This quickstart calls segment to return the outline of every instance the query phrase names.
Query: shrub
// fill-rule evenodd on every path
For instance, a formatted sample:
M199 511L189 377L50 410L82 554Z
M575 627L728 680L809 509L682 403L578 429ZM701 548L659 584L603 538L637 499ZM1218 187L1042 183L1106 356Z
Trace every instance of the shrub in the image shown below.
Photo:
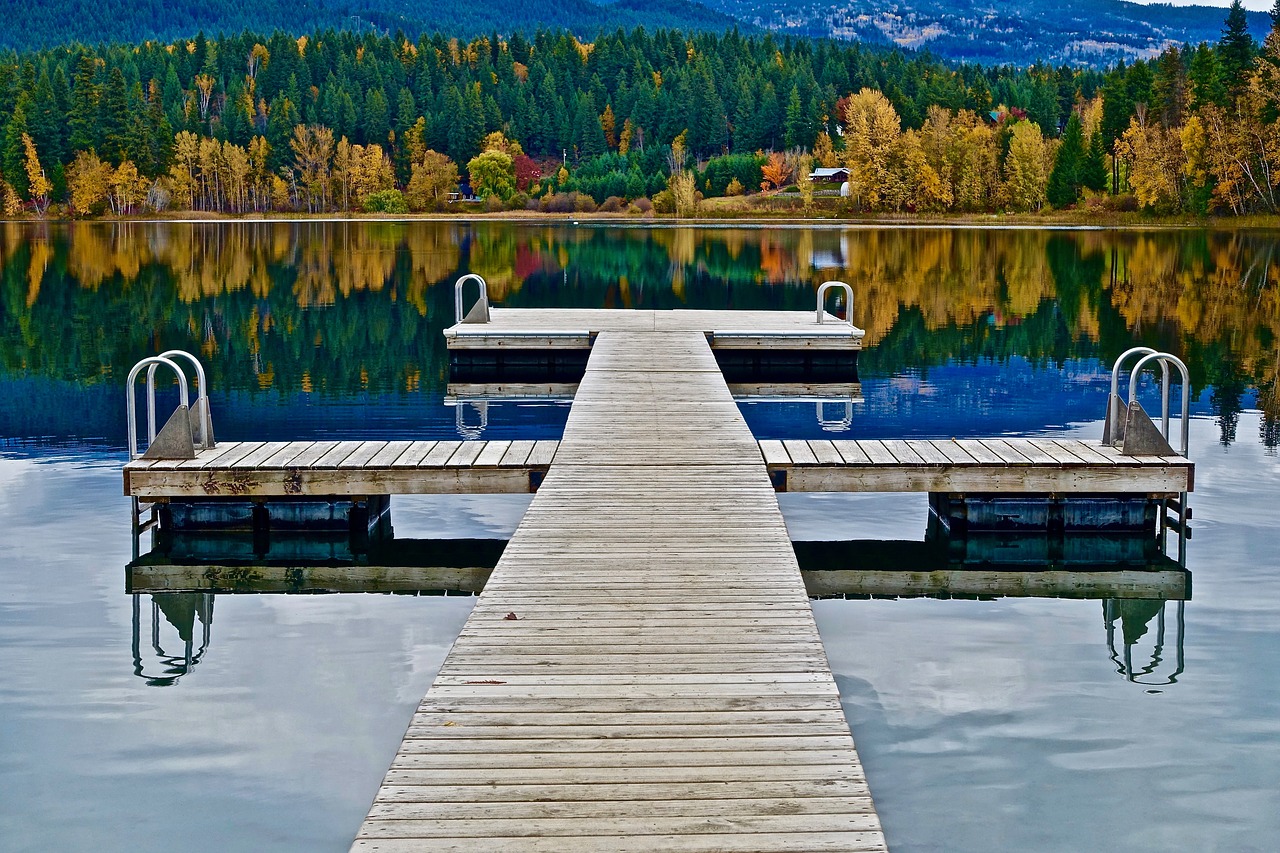
M724 194L727 196L739 196L743 195L745 191L744 187L737 177L733 177L726 187Z
M399 190L392 189L379 191L366 196L362 205L365 212L371 213L404 214L409 213L409 207L403 195Z
M526 209L530 200L527 194L520 192L516 192L508 201L506 205L506 210L522 210Z
M647 214L652 212L654 208L653 204L647 197L641 196L633 200L633 207L637 209L643 214Z
M496 195L490 195L485 198L483 204L485 212L493 213L502 211L506 209L506 205L502 198Z
M584 193L573 193L574 199L574 212L593 212L597 210L597 206L594 200L591 196Z
M623 199L618 196L609 196L598 208L600 212L613 213L623 210L625 203Z
M652 200L653 210L658 213L674 213L676 208L674 196L669 189L664 189L653 196Z
M541 203L541 207L542 211L552 213L572 213L575 209L575 201L576 193L556 193L544 198Z

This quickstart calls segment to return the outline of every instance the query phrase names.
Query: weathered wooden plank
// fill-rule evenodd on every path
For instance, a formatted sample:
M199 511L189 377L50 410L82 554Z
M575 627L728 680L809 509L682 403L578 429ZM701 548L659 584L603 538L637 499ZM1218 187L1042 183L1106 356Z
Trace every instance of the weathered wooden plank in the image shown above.
M818 460L810 448L807 442L800 440L784 440L782 443L791 459L793 465L810 465L817 464Z
M337 448L339 442L333 441L317 441L293 458L289 467L301 469L313 467L319 460Z
M954 439L930 441L933 446L952 465L972 465L979 464L977 460L963 449Z
M764 440L759 442L760 449L766 464L770 466L787 466L791 464L792 460L782 441L776 440Z
M1043 464L1054 465L1059 463L1057 458L1039 447L1034 443L1025 439L1015 439L1011 438L1003 440L1005 444L1024 457L1032 464Z
M887 450L892 454L899 464L908 465L921 465L925 464L923 459L916 453L906 441L902 440L883 440L882 443Z
M879 440L861 440L857 443L861 451L865 454L872 465L881 465L898 466L899 462L892 452Z
M368 467L375 468L390 466L412 446L414 442L407 440L395 440L388 442L374 455L367 462Z
M453 441L440 441L417 463L423 467L443 467L460 447L463 442Z
M285 447L265 460L260 467L267 468L285 468L294 459L311 447L315 443L308 441L288 442Z
M343 460L360 448L363 442L359 441L340 441L314 463L317 468L337 468Z
M962 439L955 442L958 446L973 458L978 464L995 465L1006 465L1002 457L986 446L985 441L973 439Z
M197 469L235 453L243 442L220 442L214 448L198 453L195 459L182 461L177 467L181 469ZM126 467L131 469L144 460L139 460L130 463Z
M832 442L833 446L840 454L844 463L851 465L864 465L871 464L870 459L862 449L859 443L853 440L838 440Z
M560 442L552 440L537 440L525 463L531 468L547 466L551 464L557 453Z
M948 465L952 464L951 460L930 441L926 440L910 440L906 442L909 449L927 465Z
M470 440L461 442L459 446L446 463L448 467L470 467L488 443L482 440Z
M535 441L527 440L513 440L498 464L507 467L518 467L525 466L529 457L535 447Z
M394 468L411 468L423 463L428 454L437 446L438 442L434 441L413 441L390 465Z
M1007 465L1024 466L1031 464L1029 460L1003 440L997 439L980 439L981 445L998 457L1000 461Z
M705 831L694 834L670 835L638 835L610 836L592 833L589 827L583 827L583 838L512 838L508 837L431 839L430 849L439 853L582 853L588 851L608 850L612 853L652 853L659 850L669 853L760 853L765 850L780 853L858 853L887 850L881 832L803 833L790 832L776 833L754 832L721 833ZM405 853L424 849L421 839L358 838L352 846L352 853Z
M386 446L386 442L380 441L365 441L354 451L339 463L338 468L362 468L380 451Z
M820 464L843 464L844 460L830 440L810 440L808 443L810 449Z
M477 467L494 467L498 466L509 449L511 442L506 440L496 440L488 442L481 452L476 458L473 464Z

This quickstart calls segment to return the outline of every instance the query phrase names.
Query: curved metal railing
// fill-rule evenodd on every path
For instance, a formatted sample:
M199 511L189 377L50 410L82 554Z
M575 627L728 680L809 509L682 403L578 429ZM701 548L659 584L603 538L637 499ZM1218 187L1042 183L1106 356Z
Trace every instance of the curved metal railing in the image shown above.
M477 282L479 287L479 304L483 304L486 315L486 320L489 306L486 281L479 274L469 273L458 279L455 283L455 323L462 323L465 316L463 309L463 290L467 282L473 280Z
M830 280L822 283L817 290L816 322L820 324L825 323L825 301L827 293L830 289L837 287L843 290L846 297L845 322L852 324L852 313L853 291L850 285L840 281Z
M135 365L129 374L126 385L128 394L127 406L128 447L130 460L138 458L136 395L134 385L139 374L144 367L148 368L146 380L147 405L148 443L154 442L156 436L155 417L155 371L152 367L167 366L173 371L178 380L181 406L189 407L188 383L186 375L176 362L166 356L152 356L141 360Z

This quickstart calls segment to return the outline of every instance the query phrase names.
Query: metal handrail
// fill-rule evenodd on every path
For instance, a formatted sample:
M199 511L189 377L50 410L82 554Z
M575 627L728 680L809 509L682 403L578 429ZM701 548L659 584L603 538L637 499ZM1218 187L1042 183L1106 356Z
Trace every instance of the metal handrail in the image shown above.
M469 273L458 279L455 283L455 323L459 324L463 322L464 315L462 295L465 284L470 280L475 280L479 286L479 300L487 309L489 305L487 291L487 284L483 277L474 273Z
M1168 364L1172 363L1178 368L1182 379L1181 440L1181 456L1187 456L1189 449L1190 378L1188 368L1180 359L1169 353L1154 352L1144 356L1135 364L1130 376L1128 405L1132 406L1136 399L1138 379L1143 368L1151 361L1159 361L1163 369L1162 393L1163 413L1163 433L1167 442L1169 436L1169 393L1170 377Z
M1119 395L1119 377L1123 363L1134 355L1145 355L1154 354L1159 351L1145 346L1137 346L1124 351L1115 361L1112 369L1110 395L1107 401L1108 411L1111 418L1119 422L1124 416L1124 412L1111 410L1113 406L1118 405ZM1163 417L1163 427L1167 436L1168 424L1168 398L1167 393L1162 397ZM1167 388L1169 376L1168 365L1161 361L1164 377L1164 383ZM1117 427L1113 425L1111 443L1116 443L1115 434Z
M184 358L194 365L197 385L196 390L196 401L204 400L205 405L199 426L200 440L197 444L202 450L211 447L211 413L208 400L208 386L203 366L195 356L185 351L175 349L160 353L159 357L171 359L177 357ZM148 427L150 440L154 440L156 433L154 375L159 365L153 363L148 369Z
M834 287L840 287L846 294L846 317L844 321L852 326L852 304L854 296L852 287L846 283L832 280L822 283L817 290L816 322L823 325L825 316L824 303L827 291Z
M126 384L128 396L127 401L128 445L130 460L138 458L137 443L137 424L135 382L143 367L164 365L173 370L179 381L180 401L181 406L189 407L188 381L185 374L176 362L165 356L152 356L139 361L130 372ZM147 379L148 427L148 443L153 442L156 436L154 411L155 407L154 378L154 371L149 369Z

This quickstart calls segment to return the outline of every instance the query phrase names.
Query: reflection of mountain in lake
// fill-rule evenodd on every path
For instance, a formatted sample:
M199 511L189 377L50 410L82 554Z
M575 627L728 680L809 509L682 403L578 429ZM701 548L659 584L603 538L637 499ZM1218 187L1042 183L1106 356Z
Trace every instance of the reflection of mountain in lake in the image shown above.
M237 223L0 224L0 381L32 403L30 411L5 413L2 436L29 439L43 435L116 436L120 419L108 399L81 389L115 385L139 356L166 347L184 348L205 355L215 391L236 392L234 414L224 405L222 420L262 420L260 401L288 412L315 396L365 405L423 397L426 406L438 405L448 369L441 329L452 320L452 280L466 270L486 276L494 302L511 306L713 307L811 310L815 283L837 277L854 287L853 321L867 329L863 377L912 375L927 383L934 365L1016 361L1071 377L1063 364L1104 362L1137 341L1175 352L1190 362L1197 391L1209 385L1228 442L1249 388L1256 388L1271 444L1280 407L1280 303L1273 235L1256 232L1173 232L944 229L676 228L419 222ZM58 426L58 413L75 410L83 427Z

